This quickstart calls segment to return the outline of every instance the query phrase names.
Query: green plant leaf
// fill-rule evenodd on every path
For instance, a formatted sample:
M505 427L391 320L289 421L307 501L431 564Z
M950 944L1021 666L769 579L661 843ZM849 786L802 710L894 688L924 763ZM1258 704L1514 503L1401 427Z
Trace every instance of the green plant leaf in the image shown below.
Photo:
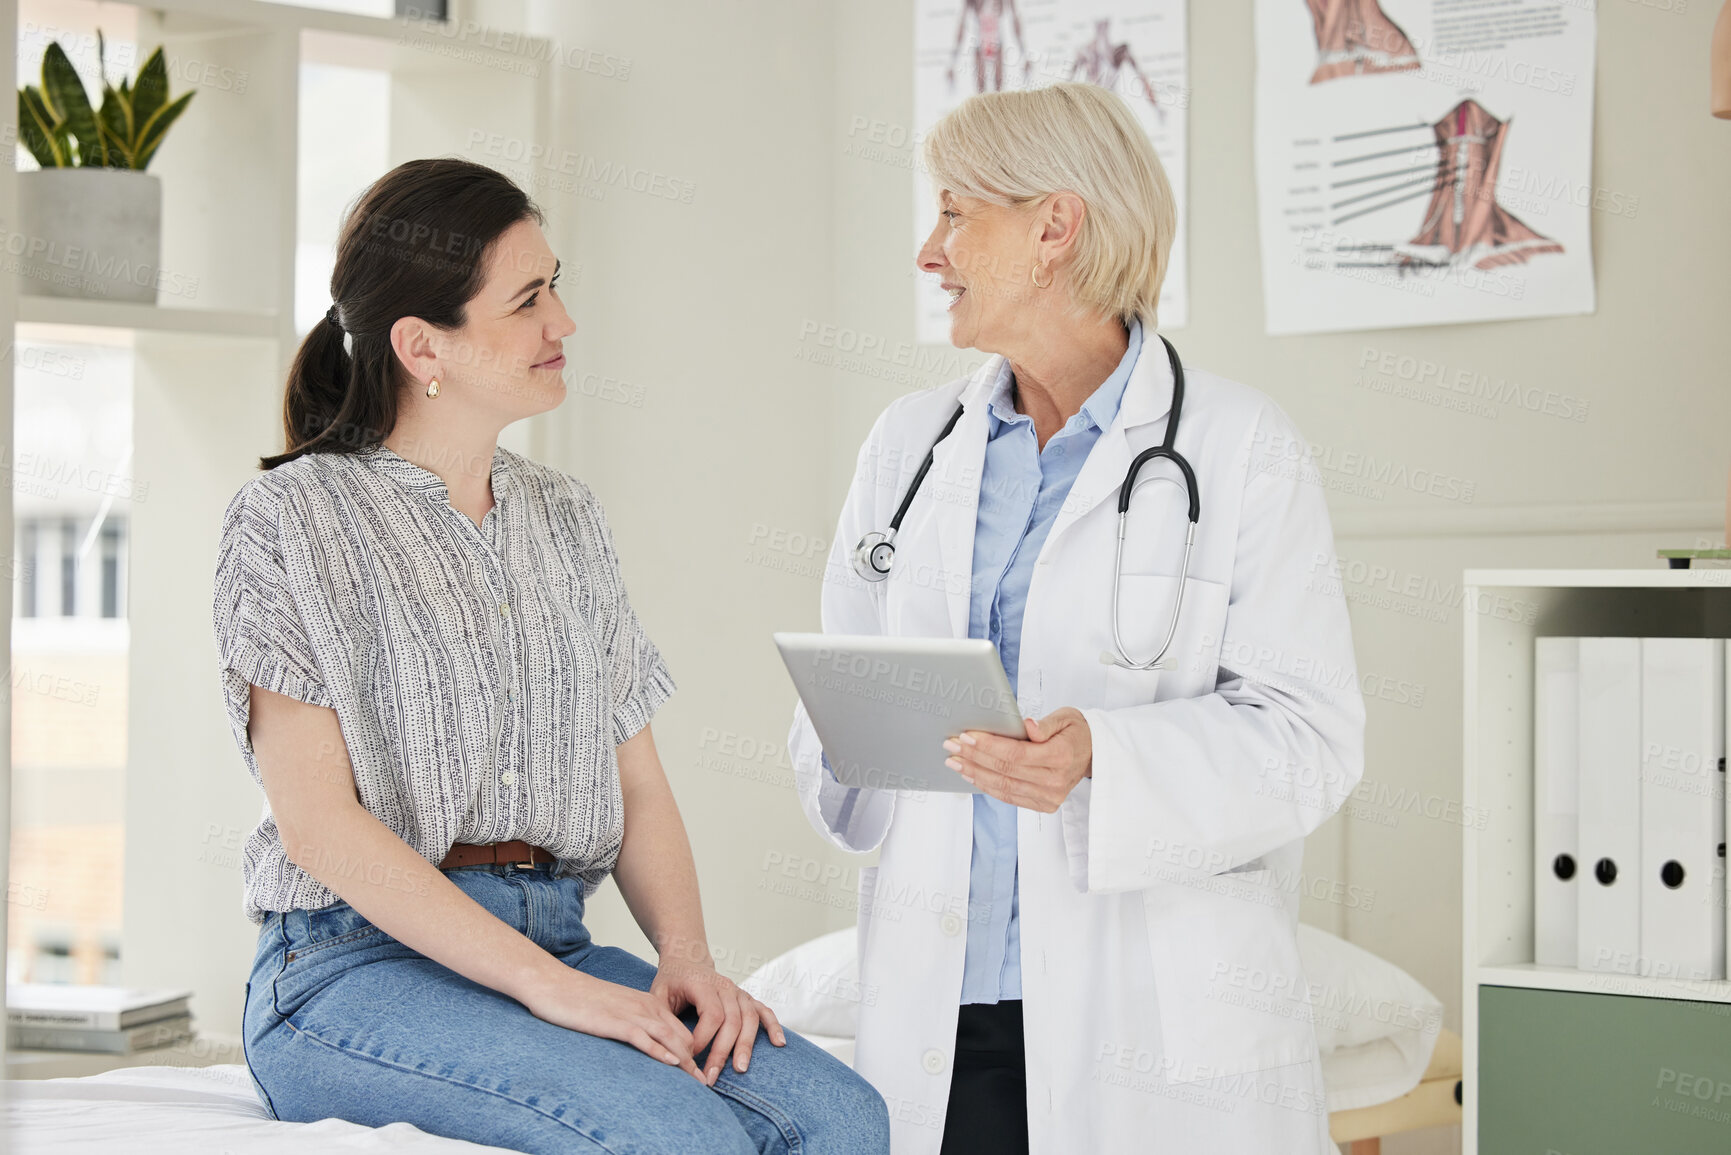
M86 165L120 166L122 162L120 156L115 150L115 142L112 134L107 129L104 122L105 113L113 111L107 108L111 100L110 94L112 90L104 83L102 104L95 110L94 121L96 132L96 149L92 149L92 156L83 159Z
M109 85L106 73L106 41L98 29L98 54L101 106L93 109L82 81L60 44L51 42L43 58L41 90L25 85L19 93L19 138L44 167L101 166L145 169L194 93L189 92L170 103L168 70L162 46L158 46L140 68L136 78L121 77L117 87Z
M161 143L168 129L184 110L195 94L190 91L159 110L139 131L133 147L132 167L141 171L145 169Z
M114 89L110 88L105 91L103 103L98 113L99 128L109 151L108 164L113 167L133 168L132 125L126 100Z
M104 117L108 104L115 96L106 74L106 44L103 32L99 27L96 31L98 46L98 80L102 95L102 106L97 109L96 120L98 135L106 154L103 159L105 165L115 167L129 167L117 142L105 126Z
M130 95L133 122L135 126L142 126L151 120L168 100L168 72L163 52L160 45L149 57L139 71Z
M108 167L123 168L132 168L131 155L125 143L116 137L99 118L97 126L99 135L106 149L106 163Z
M52 116L44 106L39 92L32 85L19 89L18 123L20 139L42 168L66 167L70 160L61 142L57 140Z
M96 129L95 116L82 81L58 42L51 42L45 53L42 68L42 96L47 109L77 143L79 164L102 164L104 149Z

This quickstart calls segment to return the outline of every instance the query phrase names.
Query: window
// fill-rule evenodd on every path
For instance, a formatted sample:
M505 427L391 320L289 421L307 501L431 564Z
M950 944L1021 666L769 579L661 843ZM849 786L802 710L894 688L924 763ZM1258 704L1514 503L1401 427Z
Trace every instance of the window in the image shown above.
M126 617L126 565L131 509L132 350L122 342L111 346L31 340L21 335L15 348L14 570L16 588L10 669L13 789L6 973L9 981L112 983L118 981L122 900L124 792L127 734L129 624Z
M121 567L121 528L115 523L105 523L101 530L100 581L100 613L103 618L115 618L121 616L120 589Z

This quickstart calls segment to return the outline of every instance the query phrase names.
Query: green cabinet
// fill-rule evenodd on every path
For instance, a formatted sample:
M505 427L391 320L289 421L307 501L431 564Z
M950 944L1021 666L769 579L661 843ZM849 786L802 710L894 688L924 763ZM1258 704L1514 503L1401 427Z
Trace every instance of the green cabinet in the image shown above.
M1728 1155L1731 1151L1731 1004L1621 995L1482 985L1478 993L1478 1152L1482 1155Z

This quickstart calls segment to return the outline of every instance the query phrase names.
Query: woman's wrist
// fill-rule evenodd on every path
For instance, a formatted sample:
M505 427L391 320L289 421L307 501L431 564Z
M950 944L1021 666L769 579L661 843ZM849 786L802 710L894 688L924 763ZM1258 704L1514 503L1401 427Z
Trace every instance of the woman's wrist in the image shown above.
M518 970L505 993L532 1010L553 992L582 982L590 977L563 963L552 955L537 947L540 958L530 960L528 964Z
M714 963L703 934L669 932L656 935L653 942L658 954L659 965L664 967L677 965L694 966L713 969Z

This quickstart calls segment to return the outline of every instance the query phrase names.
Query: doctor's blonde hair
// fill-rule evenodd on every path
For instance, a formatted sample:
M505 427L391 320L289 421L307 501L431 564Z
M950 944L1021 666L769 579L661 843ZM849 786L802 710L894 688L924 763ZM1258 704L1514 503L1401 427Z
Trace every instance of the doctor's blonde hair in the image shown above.
M967 99L938 122L922 143L922 159L935 188L1008 207L1025 206L1062 190L1076 193L1087 206L1067 274L1071 294L1078 308L1111 314L1127 324L1135 317L1155 325L1159 298L1176 232L1176 209L1170 184L1149 139L1124 101L1109 90L1091 84L1067 82L1034 89L983 93Z

